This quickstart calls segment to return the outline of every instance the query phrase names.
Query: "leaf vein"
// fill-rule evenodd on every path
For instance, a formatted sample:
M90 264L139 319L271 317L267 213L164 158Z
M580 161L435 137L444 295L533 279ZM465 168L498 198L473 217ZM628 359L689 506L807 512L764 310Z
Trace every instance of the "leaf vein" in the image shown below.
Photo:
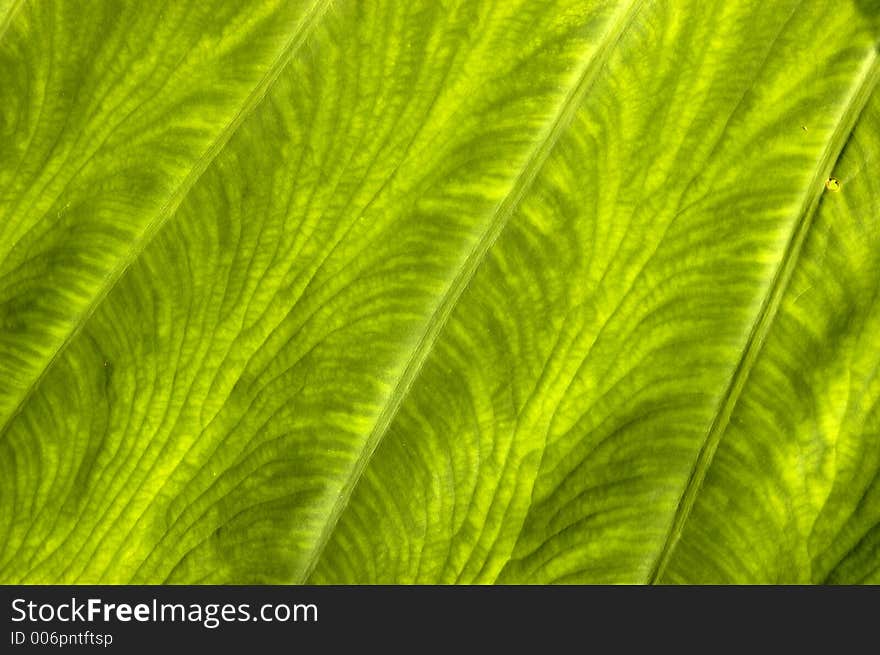
M680 497L663 545L648 577L649 585L660 581L680 538L723 435L775 319L822 199L825 190L823 181L829 176L840 156L867 102L880 80L880 58L872 51L860 79L847 99L836 126L817 162L809 185L804 193L794 226L760 307L753 320L740 358L720 399L700 450L695 459L686 484Z
M583 99L592 87L608 60L611 52L638 14L645 0L630 0L615 15L597 47L583 64L575 81L556 109L545 133L540 136L508 192L497 206L488 227L468 254L463 264L437 303L379 415L330 512L324 527L306 561L301 582L305 582L310 577L352 496L356 487L427 359L439 334L488 252L495 243L569 124Z

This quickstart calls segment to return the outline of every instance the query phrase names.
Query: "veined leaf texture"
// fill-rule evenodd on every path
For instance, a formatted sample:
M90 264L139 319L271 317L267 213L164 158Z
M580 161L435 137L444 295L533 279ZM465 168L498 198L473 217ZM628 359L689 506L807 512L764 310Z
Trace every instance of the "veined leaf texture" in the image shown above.
M0 581L7 583L880 583L880 92L880 5L874 0L273 0L196 2L1 0L0 10Z

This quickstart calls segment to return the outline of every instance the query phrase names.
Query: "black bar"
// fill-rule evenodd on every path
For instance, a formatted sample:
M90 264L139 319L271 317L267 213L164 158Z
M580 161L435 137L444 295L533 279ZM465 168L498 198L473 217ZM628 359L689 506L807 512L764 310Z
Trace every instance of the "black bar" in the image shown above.
M358 645L368 652L474 652L524 652L632 652L635 648L677 652L690 644L706 653L736 644L761 653L772 641L789 653L799 641L816 649L824 639L832 652L860 652L859 643L873 646L876 628L880 603L880 587L611 587L557 586L457 587L391 586L385 587L221 586L0 586L6 630L0 642L0 652L46 651L181 652L341 652ZM99 634L113 637L109 647L96 641ZM57 621L57 611L67 620L73 611L77 621ZM89 615L89 598L94 606L97 614ZM184 606L186 621L182 616L175 604Z

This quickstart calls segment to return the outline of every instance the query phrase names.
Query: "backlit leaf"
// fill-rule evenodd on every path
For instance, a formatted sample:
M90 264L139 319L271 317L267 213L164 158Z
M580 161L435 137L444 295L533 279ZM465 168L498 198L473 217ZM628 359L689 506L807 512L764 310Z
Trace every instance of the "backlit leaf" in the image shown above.
M5 583L490 582L880 582L880 179L874 171L880 150L880 9L873 0L494 0L324 0L174 3L53 0L0 0L0 580Z

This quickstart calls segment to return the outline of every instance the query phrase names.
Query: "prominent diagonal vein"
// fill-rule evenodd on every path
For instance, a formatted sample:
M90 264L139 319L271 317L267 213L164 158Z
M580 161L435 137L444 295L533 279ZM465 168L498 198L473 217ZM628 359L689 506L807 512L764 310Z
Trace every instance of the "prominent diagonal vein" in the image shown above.
M0 19L0 39L2 39L12 22L17 12L23 3L23 0L11 0L10 4L7 7L5 14Z
M172 215L194 185L223 148L244 120L261 102L288 62L307 39L334 0L316 0L306 14L302 17L275 59L243 103L235 115L201 156L162 206L118 260L116 265L104 278L96 293L76 319L75 324L47 359L39 373L25 390L17 404L0 425L0 439L5 435L14 417L18 415L60 355L79 332L126 271L136 260Z
M507 194L497 207L487 228L466 258L432 312L416 345L409 355L402 372L381 411L357 459L354 463L318 538L306 559L301 582L305 582L310 576L350 500L354 490L417 377L445 323L488 252L502 232L563 133L571 122L579 106L607 62L611 53L639 11L645 0L631 0L620 8L611 20L598 46L583 63L574 83L565 95L544 132L529 155Z
M862 70L860 79L847 99L837 125L817 162L813 176L801 203L797 219L761 306L755 317L740 358L720 401L700 451L695 460L687 482L680 498L666 538L648 580L652 585L660 580L679 540L718 446L776 316L812 224L824 191L824 180L828 178L870 97L880 81L880 58L872 51Z

